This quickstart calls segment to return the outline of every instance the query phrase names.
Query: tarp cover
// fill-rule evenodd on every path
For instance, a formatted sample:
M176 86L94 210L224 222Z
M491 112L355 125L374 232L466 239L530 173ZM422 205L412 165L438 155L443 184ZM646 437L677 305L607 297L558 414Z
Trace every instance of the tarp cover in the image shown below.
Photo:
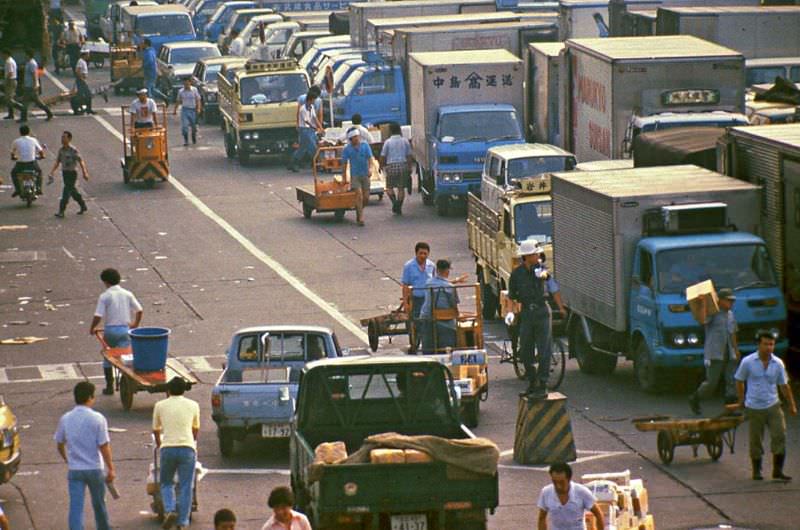
M349 35L350 31L349 24L349 12L345 11L333 11L329 16L329 31L335 35Z
M712 170L716 170L716 144L718 139L727 132L725 128L717 127L682 127L640 134L635 140L633 149L634 167L646 167L672 165L692 164Z
M451 439L427 435L410 436L393 433L383 433L367 437L361 447L354 453L336 464L363 464L370 463L370 452L374 449L414 449L430 455L435 461L439 461L467 472L491 476L496 475L500 453L496 444L487 438ZM318 480L322 474L322 464L313 464L311 472L312 480Z
M792 82L781 77L776 77L774 85L768 90L760 94L755 94L754 101L762 101L782 103L787 103L793 105L800 105L800 89Z

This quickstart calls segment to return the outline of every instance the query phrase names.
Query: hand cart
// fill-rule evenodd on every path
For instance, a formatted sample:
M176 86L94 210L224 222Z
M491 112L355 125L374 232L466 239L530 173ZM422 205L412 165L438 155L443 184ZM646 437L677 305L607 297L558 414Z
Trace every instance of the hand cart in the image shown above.
M640 432L657 431L657 447L659 456L664 465L669 465L673 460L675 446L691 446L695 459L698 454L699 445L705 445L711 460L716 461L723 455L725 445L729 448L731 455L734 451L737 427L745 420L743 415L726 412L714 418L686 419L676 418L669 416L659 416L635 418L631 421Z
M179 377L184 380L188 389L199 382L191 372L177 358L169 357L163 370L151 372L138 372L133 369L133 354L130 346L118 348L111 348L104 339L102 330L97 330L96 335L102 347L101 353L105 359L111 363L114 371L115 387L118 392L124 410L128 411L132 408L134 394L140 391L145 391L149 393L167 393L167 383L174 377Z
M410 341L409 354L416 354L416 342L414 338L415 328L411 325L408 312L404 308L406 304L401 304L398 308L387 314L379 315L359 320L362 327L366 327L367 331L369 344L372 351L376 352L379 346L379 340L381 336L389 336L391 344L391 336L402 335L408 335Z
M313 212L333 212L336 220L339 221L343 219L346 211L356 209L357 192L350 190L350 183L345 174L335 174L328 178L321 177L320 161L330 159L330 152L334 153L333 159L341 158L342 146L334 147L320 147L316 152L312 166L314 181L313 185L302 185L296 187L296 198L302 205L304 218L310 218Z
M148 479L146 487L147 494L151 496L152 500L150 506L152 511L157 517L159 523L163 522L166 515L160 488L160 449L156 445L153 438L153 460L149 467ZM192 488L192 505L189 518L191 523L193 513L198 511L197 489L198 477L201 471L202 467L198 460L196 464Z
M144 77L142 60L139 56L135 47L118 47L112 46L109 51L110 59L110 80L114 88L114 93L119 96L123 91L136 90L144 87Z

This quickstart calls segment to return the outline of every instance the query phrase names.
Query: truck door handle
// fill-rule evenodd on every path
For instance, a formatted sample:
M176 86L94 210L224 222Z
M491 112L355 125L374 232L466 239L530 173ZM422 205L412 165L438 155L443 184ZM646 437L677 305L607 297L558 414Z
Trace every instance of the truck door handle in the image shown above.
M396 107L391 107L390 111L399 111L400 109L400 107L398 106Z

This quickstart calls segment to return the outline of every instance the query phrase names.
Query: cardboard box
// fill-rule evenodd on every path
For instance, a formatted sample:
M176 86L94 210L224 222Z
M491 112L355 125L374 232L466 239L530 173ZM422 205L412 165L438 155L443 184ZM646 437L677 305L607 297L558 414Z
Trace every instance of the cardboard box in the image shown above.
M325 442L318 445L315 449L315 463L328 464L334 464L348 457L345 443L340 441L336 442Z
M370 460L372 464L402 464L406 462L404 450L400 449L373 449L370 453Z
M630 476L630 470L626 470L622 472L599 473L591 474L585 474L581 476L581 481L585 484L592 481L599 480L606 480L611 481L620 486L629 486L631 481Z
M617 486L614 482L606 480L594 480L584 484L592 493L599 503L601 502L616 505L617 501L618 490Z
M700 318L699 312L701 308L701 300L706 299L706 318L712 315L719 312L718 297L712 281L708 280L692 285L686 288L686 297L691 311L696 321L702 324L704 323Z

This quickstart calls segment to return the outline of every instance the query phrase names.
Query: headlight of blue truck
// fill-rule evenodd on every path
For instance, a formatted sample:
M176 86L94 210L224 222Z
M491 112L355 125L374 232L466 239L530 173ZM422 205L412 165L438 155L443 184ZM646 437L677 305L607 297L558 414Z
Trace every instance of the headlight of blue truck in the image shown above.
M462 178L462 173L442 173L441 178L444 183L456 183L461 182Z

